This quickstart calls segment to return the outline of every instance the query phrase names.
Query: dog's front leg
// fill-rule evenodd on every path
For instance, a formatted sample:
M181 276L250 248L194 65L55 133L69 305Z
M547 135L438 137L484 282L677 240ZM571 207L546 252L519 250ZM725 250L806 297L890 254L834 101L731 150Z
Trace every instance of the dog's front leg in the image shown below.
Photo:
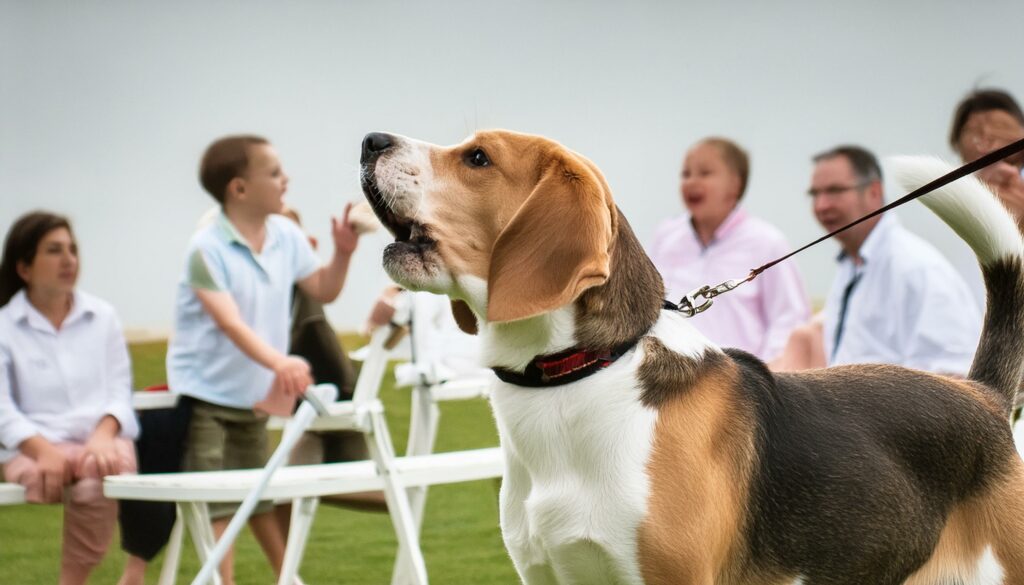
M536 536L531 533L526 504L531 488L531 482L528 472L511 450L506 448L506 469L500 492L500 525L505 546L524 585L557 585L558 581L552 567L550 559L540 545Z

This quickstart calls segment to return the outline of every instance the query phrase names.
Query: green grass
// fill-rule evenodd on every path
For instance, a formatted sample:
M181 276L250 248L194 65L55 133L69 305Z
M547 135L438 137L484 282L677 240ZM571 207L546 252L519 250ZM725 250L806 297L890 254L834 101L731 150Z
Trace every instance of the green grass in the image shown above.
M433 487L429 492L421 542L431 582L443 584L499 584L519 582L501 541L498 525L497 479ZM358 512L321 505L312 530L301 569L302 578L309 584L372 584L389 583L397 543L386 513ZM24 506L0 506L0 583L24 585L54 584L59 573L61 507L28 505ZM441 451L497 446L497 436L489 406L482 400L442 403L441 429L435 450ZM236 546L236 572L238 584L271 584L274 580L273 574L250 533L244 530ZM392 388L390 374L381 393L396 449L403 452L408 430L410 390ZM131 345L136 388L164 382L164 342ZM125 558L116 537L106 558L89 582L97 584L116 583ZM186 542L178 583L189 583L199 570L191 543ZM158 558L148 575L147 583L156 583L162 558ZM362 343L358 337L344 337L344 344L351 348Z

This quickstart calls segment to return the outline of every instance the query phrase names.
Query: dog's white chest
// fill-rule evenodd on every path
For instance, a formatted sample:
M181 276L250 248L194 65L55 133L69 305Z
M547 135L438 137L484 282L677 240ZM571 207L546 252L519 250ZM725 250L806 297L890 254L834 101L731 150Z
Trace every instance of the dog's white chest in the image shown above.
M520 573L527 583L629 583L641 581L636 552L636 528L645 516L648 484L645 468L649 453L656 412L639 404L635 368L641 354L639 350L604 371L575 383L553 388L528 389L499 384L491 398L509 466L502 488L502 530L507 546Z

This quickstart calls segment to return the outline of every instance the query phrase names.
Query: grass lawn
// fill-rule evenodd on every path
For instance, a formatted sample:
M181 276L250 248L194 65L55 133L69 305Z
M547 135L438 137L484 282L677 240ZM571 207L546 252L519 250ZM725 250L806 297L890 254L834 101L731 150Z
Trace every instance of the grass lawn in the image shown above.
M429 492L421 542L432 584L494 584L519 582L503 546L498 528L497 479L433 487ZM300 571L304 581L310 584L389 584L396 547L396 541L387 515L320 506ZM16 585L51 585L58 581L60 548L61 510L59 506L0 506L0 583ZM435 450L445 451L496 446L498 439L489 407L483 400L442 403L441 429ZM274 582L273 574L248 530L243 532L236 547L237 583L267 585ZM165 343L148 343L131 345L136 388L165 382L164 365ZM396 448L403 452L407 435L410 398L409 391L393 389L390 374L381 393ZM91 584L115 583L125 558L116 538L106 559L94 573ZM178 583L189 583L198 571L195 553L187 542ZM150 569L147 582L156 583L160 560ZM342 339L349 348L362 343L356 337Z

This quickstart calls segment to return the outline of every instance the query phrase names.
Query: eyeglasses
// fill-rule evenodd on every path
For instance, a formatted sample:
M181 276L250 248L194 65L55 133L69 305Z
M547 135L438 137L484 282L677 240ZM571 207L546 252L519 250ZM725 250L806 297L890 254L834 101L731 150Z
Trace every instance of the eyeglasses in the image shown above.
M870 184L869 182L863 182L853 185L846 186L840 185L832 185L820 188L812 188L808 189L807 193L810 197L814 198L820 195L823 195L827 197L836 197L848 191L862 189Z

